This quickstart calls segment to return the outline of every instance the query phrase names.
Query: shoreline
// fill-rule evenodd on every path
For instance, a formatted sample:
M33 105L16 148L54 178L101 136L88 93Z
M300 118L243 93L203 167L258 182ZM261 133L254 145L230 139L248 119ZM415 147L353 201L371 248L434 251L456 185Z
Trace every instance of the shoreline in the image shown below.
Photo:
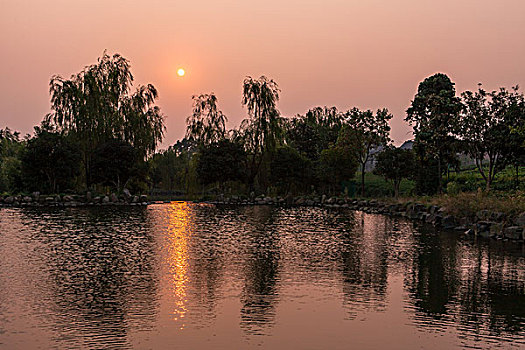
M146 195L137 196L125 195L118 196L114 194L90 198L90 194L85 195L43 196L17 196L0 198L0 208L6 207L25 208L61 208L84 207L121 206L140 206L144 207L150 204L162 204L180 201L199 203L205 203L218 206L250 206L265 205L281 207L301 207L342 208L361 211L373 214L380 214L395 217L403 217L415 221L431 225L438 229L451 230L467 235L488 238L509 240L520 243L525 243L525 212L513 217L500 212L489 210L481 210L472 215L465 214L464 216L452 215L446 208L436 205L412 201L397 203L375 199L354 199L343 197L329 197L325 195L312 198L296 197L259 197L249 200L235 196L205 201L177 200L149 200Z

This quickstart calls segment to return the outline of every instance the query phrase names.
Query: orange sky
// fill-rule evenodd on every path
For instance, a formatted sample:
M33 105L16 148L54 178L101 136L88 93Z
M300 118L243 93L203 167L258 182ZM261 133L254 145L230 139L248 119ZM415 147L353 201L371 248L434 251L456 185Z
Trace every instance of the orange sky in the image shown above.
M30 132L49 110L48 82L54 73L68 77L94 61L107 49L110 54L118 52L131 61L136 83L153 83L160 92L159 104L167 118L167 132L163 148L184 136L185 118L191 113L191 95L215 91L221 108L229 118L229 127L237 126L246 115L240 104L242 79L246 76L266 75L277 81L282 90L279 107L283 115L291 116L317 105L336 105L339 109L388 107L393 113L392 136L397 144L409 138L410 128L402 121L420 80L438 71L449 75L459 90L474 89L479 81L488 89L525 83L525 0L519 0L268 0L263 1L205 0L169 1L165 0L0 0L0 126ZM177 67L186 68L186 76L180 79L176 74Z

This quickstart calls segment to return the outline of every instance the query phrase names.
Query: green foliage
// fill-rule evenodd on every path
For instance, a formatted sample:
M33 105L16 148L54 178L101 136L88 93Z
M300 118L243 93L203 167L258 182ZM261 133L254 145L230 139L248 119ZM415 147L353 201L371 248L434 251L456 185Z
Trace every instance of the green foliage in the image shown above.
M199 181L203 184L209 184L217 182L238 181L244 180L244 172L246 160L246 154L242 146L229 140L222 140L200 148L197 160L197 165L196 169Z
M288 146L281 146L283 147L278 147L271 161L271 182L280 189L280 193L286 194L291 191L296 192L298 188L300 188L311 181L311 170L312 168L311 161L296 150Z
M73 189L75 185L75 178L81 173L81 155L78 144L69 137L60 132L57 132L49 129L36 127L34 137L28 140L26 149L21 158L25 189L32 191L42 191L52 193Z
M245 149L248 153L249 160L247 170L247 176L248 182L252 188L259 173L264 160L268 160L269 156L282 141L283 135L283 121L278 110L276 105L279 99L279 89L277 83L271 79L262 76L258 79L254 79L248 76L243 83L243 90L242 103L248 110L249 118L242 121L241 125L234 138L238 142L242 143ZM267 175L263 173L263 178Z
M459 184L457 182L453 181L449 182L448 182L446 186L446 193L450 195L456 195L460 193L461 192L461 188Z
M345 125L341 130L336 144L322 151L320 157L317 170L318 178L329 185L333 189L339 188L342 181L353 178L357 169L358 163L355 151L356 144L355 131Z
M139 178L145 178L147 168L144 161L140 156L136 149L127 142L118 140L111 140L99 145L94 151L92 160L93 178L93 182L114 187L118 192L125 188L132 177Z
M206 146L214 142L217 142L224 139L226 134L225 124L227 120L226 116L217 107L217 97L213 93L209 94L195 95L192 97L193 101L193 114L186 119L187 126L186 137L191 140L195 140L197 144Z
M446 155L450 154L455 141L453 136L457 123L458 116L461 109L461 104L460 100L456 95L455 88L449 77L441 73L439 73L427 78L419 84L418 91L407 111L407 116L405 120L409 122L414 128L415 143L420 144L428 155L427 159L433 158L437 160L437 170L434 176L437 180L437 190L441 192L441 173L445 160Z
M20 139L20 133L11 131L8 127L4 129L0 129L0 192L14 192L19 191L22 187L21 164L20 158L25 146L25 142Z
M474 159L477 169L485 181L485 188L488 192L497 173L505 168L506 164L512 163L519 164L524 156L523 137L518 133L512 132L515 128L525 123L525 100L522 94L518 93L517 87L511 92L504 88L488 93L480 86L476 92L467 91L462 94L464 106L457 130L457 134L464 144L463 151Z
M415 168L415 157L413 151L392 147L388 147L376 156L376 166L374 172L382 176L386 179L392 181L394 188L394 196L397 198L399 194L399 190L400 184L403 178L409 179L413 176Z
M135 92L131 91L133 79L128 60L117 54L111 57L105 53L97 63L86 67L80 72L69 79L65 79L59 76L53 76L50 82L50 90L53 113L46 117L46 121L59 129L75 137L81 146L86 177L87 186L91 177L91 160L94 150L100 145L110 140L119 139L129 143L144 157L154 152L158 143L162 141L164 130L163 116L154 102L158 95L154 85L138 86Z
M346 122L352 127L355 132L355 150L357 159L361 166L361 195L364 196L365 192L365 166L369 158L371 150L380 146L386 146L390 140L389 134L390 132L389 120L394 116L389 113L387 109L377 110L375 115L371 110L361 111L357 108L353 108L345 114Z

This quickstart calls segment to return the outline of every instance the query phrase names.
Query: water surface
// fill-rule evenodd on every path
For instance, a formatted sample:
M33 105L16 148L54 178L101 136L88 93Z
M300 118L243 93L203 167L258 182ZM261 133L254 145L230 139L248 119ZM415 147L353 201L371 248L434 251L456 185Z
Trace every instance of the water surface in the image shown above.
M330 349L525 348L525 249L519 243L484 240L476 241L453 232L436 232L431 228L417 226L407 220L343 209L250 207L219 207L181 202L140 208L0 209L0 348L15 349Z

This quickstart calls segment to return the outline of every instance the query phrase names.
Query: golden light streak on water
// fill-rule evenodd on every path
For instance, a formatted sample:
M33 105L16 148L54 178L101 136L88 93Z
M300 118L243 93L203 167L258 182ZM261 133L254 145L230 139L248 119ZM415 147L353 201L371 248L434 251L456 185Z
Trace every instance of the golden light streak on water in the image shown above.
M188 242L190 234L189 215L190 208L187 202L174 202L170 204L168 212L169 219L168 226L168 237L169 241L168 252L168 261L170 273L172 276L172 285L174 301L174 311L173 309L174 320L181 322L180 330L185 328L184 319L187 312L188 256Z

